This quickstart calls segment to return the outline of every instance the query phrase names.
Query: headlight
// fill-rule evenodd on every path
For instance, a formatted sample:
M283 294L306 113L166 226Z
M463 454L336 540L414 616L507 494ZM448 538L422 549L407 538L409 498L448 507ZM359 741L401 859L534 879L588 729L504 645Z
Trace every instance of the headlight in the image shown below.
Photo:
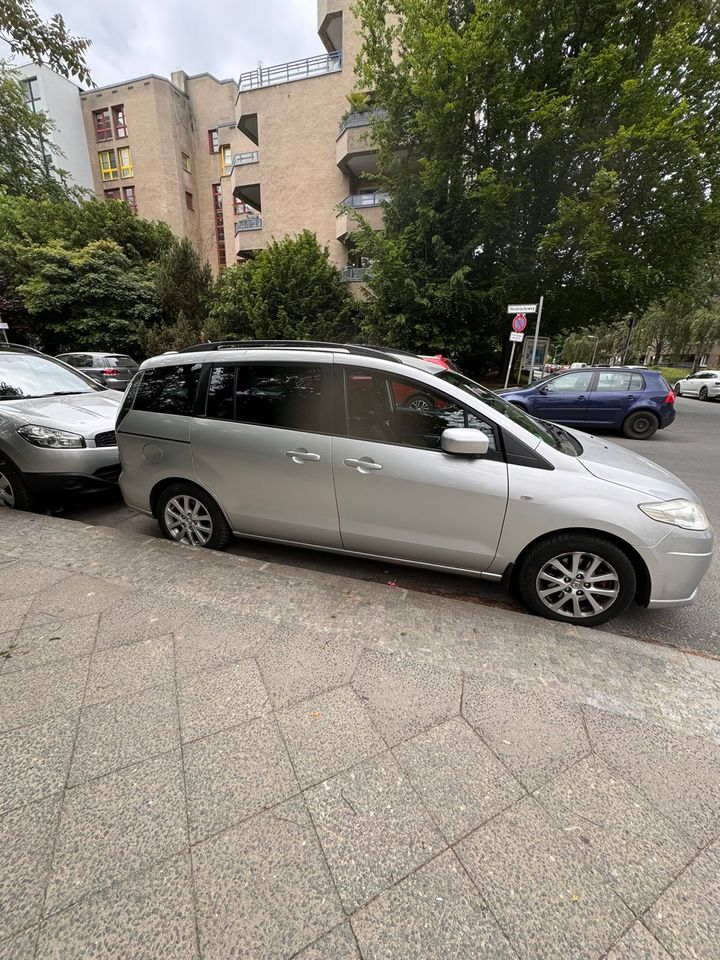
M657 521L678 526L684 529L703 531L709 529L709 521L703 509L698 503L685 499L680 498L664 502L638 504L639 508L649 517Z
M54 449L81 448L86 446L85 441L81 435L62 430L49 428L39 425L27 425L18 429L18 433L26 440L35 446Z

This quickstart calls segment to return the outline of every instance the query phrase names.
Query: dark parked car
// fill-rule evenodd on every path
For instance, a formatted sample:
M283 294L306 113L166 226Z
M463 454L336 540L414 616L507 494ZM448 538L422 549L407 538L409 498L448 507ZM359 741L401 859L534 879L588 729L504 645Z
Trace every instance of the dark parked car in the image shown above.
M126 355L95 352L80 352L57 355L58 359L81 371L107 388L125 391L138 369L138 364L130 357Z
M625 367L586 367L550 377L530 386L520 389L499 391L504 398L537 418L559 423L590 431L599 428L620 430L627 438L648 439L658 430L667 427L675 418L675 394L663 376L657 371L632 369Z

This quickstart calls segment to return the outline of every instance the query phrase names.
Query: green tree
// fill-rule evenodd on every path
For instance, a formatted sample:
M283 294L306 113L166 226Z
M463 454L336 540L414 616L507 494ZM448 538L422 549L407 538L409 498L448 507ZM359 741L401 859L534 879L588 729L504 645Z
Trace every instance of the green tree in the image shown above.
M91 79L89 70L85 61L85 54L90 45L90 41L70 34L61 15L56 13L47 23L40 17L29 0L0 0L0 38L8 44L12 53L21 55L37 63L47 63L55 72L67 77L77 77L81 82L90 83Z
M376 118L373 131L380 148L380 183L390 194L384 238L363 238L374 261L367 336L415 349L452 349L468 359L497 345L506 303L545 294L546 332L638 314L651 302L686 284L716 231L720 162L720 62L717 56L720 28L715 0L654 0L641 4L612 0L594 3L560 0L356 0L364 38L359 63L362 88L374 91L374 104L387 110L387 118Z
M142 338L146 352L153 354L190 345L203 340L213 282L211 267L207 262L203 263L189 240L174 240L162 255L158 264L156 287L163 318L163 325L143 331Z
M248 337L262 339L310 339L332 341L345 341L354 338L357 332L358 303L352 298L338 269L330 262L327 248L321 248L315 235L309 231L303 231L300 235L273 242L249 262L227 269L219 279L206 333L210 339L240 339Z

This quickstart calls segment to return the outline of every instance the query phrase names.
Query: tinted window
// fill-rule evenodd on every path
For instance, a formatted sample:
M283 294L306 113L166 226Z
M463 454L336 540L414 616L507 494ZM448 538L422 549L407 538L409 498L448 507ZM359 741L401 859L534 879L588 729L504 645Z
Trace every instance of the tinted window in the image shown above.
M239 366L237 370L235 397L235 417L236 421L271 427L329 434L331 430L331 410L330 395L322 366L301 364L257 364Z
M217 366L212 368L209 379L206 414L208 418L228 420L234 420L234 404L236 367Z
M644 389L644 380L640 374L618 371L609 371L599 373L596 391L639 391Z
M134 405L135 410L188 416L192 416L201 364L166 366L145 370L140 383Z
M142 373L138 373L134 377L125 393L124 398L116 419L116 427L119 427L122 422L131 408L137 394L140 383L142 379Z
M544 387L546 393L580 393L588 389L593 377L592 372L578 372L568 374L547 382Z

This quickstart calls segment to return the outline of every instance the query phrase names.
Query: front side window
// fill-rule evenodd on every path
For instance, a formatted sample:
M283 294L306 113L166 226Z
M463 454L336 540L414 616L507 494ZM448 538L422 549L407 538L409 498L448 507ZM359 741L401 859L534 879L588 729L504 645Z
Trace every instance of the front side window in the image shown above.
M641 375L633 373L620 371L609 371L607 372L601 372L598 376L598 381L595 390L601 392L608 392L612 391L621 392L638 391L644 389L644 381Z
M121 178L129 178L133 176L133 169L130 151L129 147L118 148L117 152Z
M124 105L120 104L112 107L112 112L114 124L115 136L116 138L121 139L127 137L128 133Z
M100 142L112 139L112 131L110 111L108 107L93 111L93 122L96 141Z
M238 366L235 385L235 404L234 419L239 422L283 429L331 434L331 407L328 371L318 365L265 363Z
M118 171L115 150L108 150L106 151L101 151L98 155L101 177L102 181L110 181L118 179Z
M564 375L548 382L544 386L544 392L549 394L566 393L581 393L588 390L593 376L593 372L577 372Z
M15 400L62 395L83 394L90 393L104 388L91 384L88 380L62 365L38 356L22 354L0 354L0 400Z
M185 364L152 368L144 371L138 388L134 406L135 410L185 416L190 416L193 412L201 364Z

